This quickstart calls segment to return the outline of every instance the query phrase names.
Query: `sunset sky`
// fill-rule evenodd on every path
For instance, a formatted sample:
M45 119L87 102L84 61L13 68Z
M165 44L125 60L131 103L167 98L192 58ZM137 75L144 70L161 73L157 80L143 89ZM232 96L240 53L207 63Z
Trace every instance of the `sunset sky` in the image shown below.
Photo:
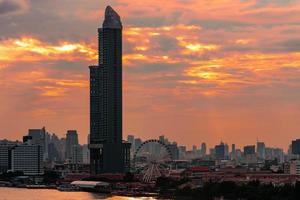
M67 129L77 129L80 137L81 143L85 143L89 129L89 65L97 64L97 28L102 26L104 8L109 4L121 15L124 28L123 33L124 48L123 53L124 85L123 92L124 96L123 135L124 139L131 133L144 139L155 138L163 134L169 138L189 147L194 144L199 145L204 142L211 146L223 140L229 144L236 143L238 147L255 143L257 139L265 141L267 146L281 147L286 149L292 139L300 138L300 0L294 0L121 0L0 0L0 138L19 139L26 133L28 128L40 128L45 126L49 132L64 136Z

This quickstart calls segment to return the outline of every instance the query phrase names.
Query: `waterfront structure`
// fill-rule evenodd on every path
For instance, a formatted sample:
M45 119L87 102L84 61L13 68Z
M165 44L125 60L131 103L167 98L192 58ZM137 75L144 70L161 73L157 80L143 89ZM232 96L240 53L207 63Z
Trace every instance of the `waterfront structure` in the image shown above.
M122 24L119 16L109 5L105 11L105 18L102 27L98 29L99 38L99 60L97 66L90 66L90 142L89 146L90 150L90 157L91 173L93 174L106 173L119 173L125 171L130 159L127 155L130 150L130 146L129 143L123 143L122 138Z
M43 163L43 151L42 146L38 145L21 144L23 145L18 145L13 147L11 151L11 167L12 171L21 171L26 175L40 175L44 174Z
M0 174L6 172L11 169L11 150L13 146L14 145L9 145L5 144L1 145L0 143Z

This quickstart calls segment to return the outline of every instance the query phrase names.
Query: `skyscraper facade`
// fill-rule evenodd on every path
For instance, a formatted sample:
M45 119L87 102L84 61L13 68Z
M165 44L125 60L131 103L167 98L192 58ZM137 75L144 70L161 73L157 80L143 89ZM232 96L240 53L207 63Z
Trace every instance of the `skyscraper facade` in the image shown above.
M129 158L127 158L130 145L122 142L122 24L119 16L109 5L105 11L105 19L102 28L98 28L99 50L99 64L96 66L90 66L90 146L90 159L91 171L93 174L106 173L113 173L124 172Z

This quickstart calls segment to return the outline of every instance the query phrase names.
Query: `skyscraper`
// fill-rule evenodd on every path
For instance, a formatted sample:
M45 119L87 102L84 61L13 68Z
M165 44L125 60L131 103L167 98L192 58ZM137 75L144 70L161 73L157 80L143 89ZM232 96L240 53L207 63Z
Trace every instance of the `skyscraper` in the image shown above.
M292 154L296 155L300 155L300 139L299 139L292 141Z
M66 147L65 158L71 160L73 159L73 152L74 146L78 146L79 145L78 140L78 135L76 130L68 130L66 136Z
M215 146L215 153L216 159L220 160L225 159L226 147L224 143L222 141L220 144Z
M91 171L93 174L106 173L113 173L124 172L129 160L130 144L128 143L122 143L122 24L119 16L109 5L105 11L105 18L102 27L98 29L99 38L99 64L96 66L90 66L90 150L90 157Z
M202 143L201 146L201 156L205 156L206 154L206 143Z
M30 136L31 140L31 144L36 145L40 145L42 149L43 155L43 161L47 161L48 157L48 146L47 135L48 135L44 126L42 129L29 129L28 132L28 136Z
M255 154L255 145L246 145L248 146L244 146L244 155L251 155Z
M264 161L265 157L265 147L266 149L265 144L264 142L257 142L257 151L258 157L259 159L263 159Z

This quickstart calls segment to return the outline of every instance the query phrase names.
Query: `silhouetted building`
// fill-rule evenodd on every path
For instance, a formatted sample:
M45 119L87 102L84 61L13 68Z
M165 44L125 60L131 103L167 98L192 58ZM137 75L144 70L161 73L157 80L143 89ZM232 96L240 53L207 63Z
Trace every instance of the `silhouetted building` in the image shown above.
M88 148L88 145L83 145L82 148L83 164L90 164L90 152Z
M236 145L234 144L232 144L230 156L231 160L236 160L237 159L236 156Z
M139 138L135 138L134 143L135 149L139 148L142 143L142 140Z
M201 146L201 155L204 156L206 155L206 143L202 143Z
M299 139L292 141L292 154L296 155L300 155L300 139Z
M215 146L215 150L214 151L216 159L221 159L219 160L225 159L225 154L226 148L225 150L225 145L222 141L220 144Z
M128 135L127 138L127 143L128 141L131 145L131 148L134 152L135 150L135 144L134 143L135 139L133 135Z
M43 154L43 161L47 161L48 159L48 145L46 136L47 136L46 130L44 126L42 129L29 129L28 131L28 135L31 141L29 142L33 145L37 145L41 146ZM28 138L23 138L26 139L28 140Z
M76 130L68 130L66 136L66 145L65 158L71 160L73 159L73 153L74 145L75 147L79 145L78 140L78 135Z
M48 158L50 162L56 162L61 161L58 150L57 149L54 143L50 143L48 146Z
M109 5L105 11L105 19L102 28L98 28L99 38L99 62L98 66L90 66L90 146L90 158L91 174L108 173L115 173L124 172L127 164L130 159L130 155L128 158L128 143L123 144L122 139L122 24L119 16Z
M255 153L255 145L247 145L249 146L245 146L244 149L244 155L254 155Z
M264 142L257 142L257 152L258 158L263 159L264 161L265 157L265 147L266 149L265 144Z
M174 160L178 160L179 158L179 150L176 143L172 143L174 144L168 144L167 146L169 149L171 153L173 161Z
M72 154L71 158L70 163L74 165L79 165L83 164L83 155L82 146L78 144L79 145L74 145L72 148Z

